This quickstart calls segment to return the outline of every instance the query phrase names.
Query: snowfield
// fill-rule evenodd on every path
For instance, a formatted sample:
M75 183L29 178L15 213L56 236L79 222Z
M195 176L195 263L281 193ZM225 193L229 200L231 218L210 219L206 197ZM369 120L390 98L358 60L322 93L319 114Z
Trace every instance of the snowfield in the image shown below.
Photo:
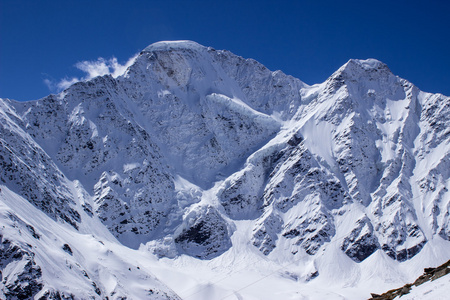
M105 75L74 84L60 94L29 102L0 99L0 299L368 299L371 293L381 293L414 280L428 267L434 267L450 259L450 97L422 92L411 83L394 75L385 64L374 59L349 61L322 83L310 86L280 71L271 71L256 61L189 41L154 43L144 49L122 75ZM447 275L438 280L416 287L401 299L442 299L449 292Z

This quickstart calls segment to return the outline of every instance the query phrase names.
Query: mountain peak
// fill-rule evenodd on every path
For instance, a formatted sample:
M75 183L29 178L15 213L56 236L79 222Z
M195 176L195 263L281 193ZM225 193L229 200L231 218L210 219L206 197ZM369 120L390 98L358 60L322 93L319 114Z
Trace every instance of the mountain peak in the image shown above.
M387 77L394 76L390 70L387 65L380 61L375 59L370 58L365 60L357 59L351 59L330 76L328 80L333 82L337 80L339 82L347 80L361 82L361 78L365 78L369 80L376 80L383 77Z
M359 59L351 59L339 69L336 73L345 73L351 77L355 76L359 76L363 73L371 73L376 72L392 74L390 70L387 65L380 61L375 59L370 58L365 60Z
M350 59L347 63L346 65L354 65L364 69L364 70L379 69L383 69L387 68L387 65L376 59L371 58L363 60L361 59Z
M199 44L193 41L185 40L178 40L176 41L162 41L154 43L146 47L143 51L146 52L160 51L175 50L183 50L187 49L194 50L200 50L206 48L206 47Z

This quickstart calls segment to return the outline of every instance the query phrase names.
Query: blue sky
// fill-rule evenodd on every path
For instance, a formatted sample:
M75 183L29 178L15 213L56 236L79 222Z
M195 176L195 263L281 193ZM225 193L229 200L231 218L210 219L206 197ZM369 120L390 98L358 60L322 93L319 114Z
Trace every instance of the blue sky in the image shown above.
M284 1L211 1L193 0L113 1L18 1L0 0L0 96L18 100L31 100L41 98L56 90L56 85L64 79L81 78L86 75L79 69L82 61L97 61L101 56L107 64L114 57L122 64L148 45L157 41L186 39L219 49L226 49L247 58L254 58L273 70L279 69L310 84L322 82L350 58L376 58L386 63L394 73L414 83L422 90L450 95L450 1L444 0L414 1L362 1L304 1L300 0Z

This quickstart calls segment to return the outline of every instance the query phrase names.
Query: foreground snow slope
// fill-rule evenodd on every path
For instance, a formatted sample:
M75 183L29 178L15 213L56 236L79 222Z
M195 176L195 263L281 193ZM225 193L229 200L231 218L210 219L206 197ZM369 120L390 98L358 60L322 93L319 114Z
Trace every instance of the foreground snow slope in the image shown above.
M310 86L280 71L272 72L256 61L187 41L157 43L145 48L123 75L116 78L108 75L74 84L62 93L31 102L0 101L1 134L0 173L2 215L1 290L5 297L35 296L51 299L61 296L78 298L185 299L322 299L360 299L407 282L418 276L424 268L450 259L450 216L449 171L450 163L449 98L439 94L424 93L407 81L392 74L386 65L374 59L349 61L323 83Z
M411 291L408 294L398 298L403 300L443 300L447 299L450 291L450 276L446 276L438 279L434 281L426 283L417 287L413 287Z

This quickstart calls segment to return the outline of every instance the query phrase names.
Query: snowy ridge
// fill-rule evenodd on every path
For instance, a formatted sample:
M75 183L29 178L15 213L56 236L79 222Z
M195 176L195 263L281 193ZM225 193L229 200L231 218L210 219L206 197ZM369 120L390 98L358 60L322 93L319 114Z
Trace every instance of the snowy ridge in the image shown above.
M250 299L297 298L360 299L407 282L419 275L422 269L450 259L450 173L449 97L437 94L424 93L405 80L393 75L386 65L374 59L349 61L322 83L310 86L279 71L272 72L256 61L187 41L155 43L144 49L124 74L115 78L107 75L74 84L62 93L31 102L0 100L1 226L1 297L71 298L186 299Z
M143 50L143 52L163 51L178 50L185 50L202 51L200 50L207 48L193 41L185 40L181 40L179 41L162 41L154 43L150 45Z

